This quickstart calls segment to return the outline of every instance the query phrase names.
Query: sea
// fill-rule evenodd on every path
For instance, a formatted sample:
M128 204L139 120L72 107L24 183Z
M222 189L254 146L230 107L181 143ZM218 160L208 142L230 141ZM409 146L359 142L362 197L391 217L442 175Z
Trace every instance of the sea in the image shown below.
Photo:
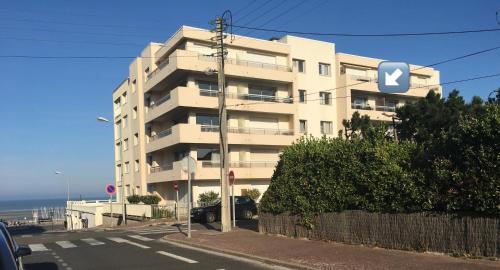
M66 198L59 199L39 199L17 200L8 200L0 201L0 220L10 220L14 221L19 220L32 220L33 216L33 210L38 209L61 209L66 207ZM92 198L87 200L100 200L105 198Z

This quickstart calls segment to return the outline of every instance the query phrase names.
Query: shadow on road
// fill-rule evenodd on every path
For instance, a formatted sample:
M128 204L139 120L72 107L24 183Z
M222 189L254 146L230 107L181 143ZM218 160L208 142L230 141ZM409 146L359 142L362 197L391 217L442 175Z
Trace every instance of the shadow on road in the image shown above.
M48 262L43 262L41 263L36 263L24 264L24 269L29 270L55 270L59 269L56 263Z
M8 229L11 234L15 236L17 235L34 234L38 234L47 231L47 228L43 227L45 226L33 225L22 225L24 226L8 227Z
M249 230L253 231L258 232L258 221L257 219L254 219L250 220L237 220L236 223L236 227L239 229ZM219 231L220 229L220 222L216 222L212 223L197 223L195 224L204 229L209 230L214 230Z

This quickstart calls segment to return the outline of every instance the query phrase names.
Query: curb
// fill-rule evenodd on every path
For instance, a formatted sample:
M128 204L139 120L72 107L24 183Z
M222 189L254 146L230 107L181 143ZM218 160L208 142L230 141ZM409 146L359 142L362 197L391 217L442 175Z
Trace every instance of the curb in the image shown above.
M205 250L208 250L214 252L222 253L238 257L242 257L248 259L258 261L262 263L278 266L284 267L289 269L306 270L316 270L319 268L314 268L300 264L296 263L286 262L279 260L248 254L235 251L217 248L196 243L192 243L180 240L163 237L161 240L168 243L176 245L181 245L188 246Z

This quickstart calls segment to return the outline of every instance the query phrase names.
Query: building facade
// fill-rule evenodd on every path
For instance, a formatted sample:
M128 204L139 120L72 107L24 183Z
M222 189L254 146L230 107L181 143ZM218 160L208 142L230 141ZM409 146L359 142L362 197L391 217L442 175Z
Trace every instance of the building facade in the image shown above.
M236 175L235 195L243 194L250 189L259 189L262 193L266 190L282 149L304 135L336 137L342 128L342 119L349 119L354 111L369 115L373 120L392 122L391 114L396 107L426 95L431 89L440 93L439 72L431 68L412 67L411 80L413 89L404 94L383 94L378 91L376 80L378 63L383 60L337 53L333 43L291 36L285 36L280 39L266 40L237 36L231 43L228 38L226 45L228 51L225 68L227 90L228 132L230 168ZM129 76L113 91L114 113L116 178L119 192L123 182L124 196L135 194L156 194L162 198L162 203L173 202L176 198L173 183L178 182L180 202L187 202L187 175L182 169L181 161L186 155L196 159L196 171L193 183L193 202L196 206L199 194L208 191L220 192L220 182L218 134L218 97L217 73L211 72L217 68L216 58L211 55L215 52L210 41L214 34L207 30L183 26L166 43L150 43L129 66Z

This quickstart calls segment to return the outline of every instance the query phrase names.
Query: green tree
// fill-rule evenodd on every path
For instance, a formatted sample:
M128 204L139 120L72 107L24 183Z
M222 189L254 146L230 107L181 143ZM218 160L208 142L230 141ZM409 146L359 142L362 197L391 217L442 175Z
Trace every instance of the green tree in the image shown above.
M212 204L219 200L219 195L217 192L211 191L210 191L203 193L199 194L199 201L204 204Z

